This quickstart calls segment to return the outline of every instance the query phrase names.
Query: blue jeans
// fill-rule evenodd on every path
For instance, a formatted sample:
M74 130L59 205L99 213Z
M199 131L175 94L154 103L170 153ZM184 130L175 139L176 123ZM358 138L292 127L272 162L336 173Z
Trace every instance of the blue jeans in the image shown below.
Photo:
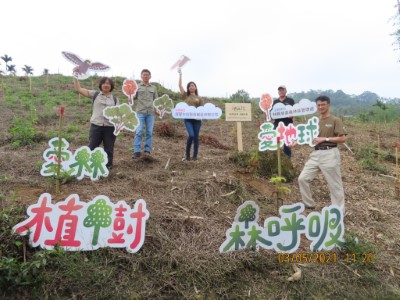
M202 122L200 121L202 120L188 119L184 119L184 123L188 133L188 137L186 147L186 159L190 159L190 154L192 142L193 142L194 146L193 159L197 159L199 144L199 134Z
M141 148L143 132L144 126L146 126L145 139L145 151L150 153L152 148L151 149L152 143L152 134L155 121L155 115L137 113L137 116L140 122L139 126L137 127L133 145L134 147L134 153L139 153L141 152Z

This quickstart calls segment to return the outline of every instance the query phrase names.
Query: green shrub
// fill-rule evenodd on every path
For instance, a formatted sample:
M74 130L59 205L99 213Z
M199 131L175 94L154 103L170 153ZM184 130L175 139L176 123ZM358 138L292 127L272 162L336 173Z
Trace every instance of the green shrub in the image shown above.
M26 262L20 262L15 258L2 257L0 260L0 287L3 291L12 290L14 287L24 285L34 285L40 283L43 279L43 275L40 271L47 263L46 252L42 251L34 254L31 260Z
M356 154L356 156L360 165L364 167L364 168L372 171L376 171L380 173L387 174L388 170L383 165L379 164L376 157L377 155L377 151L370 147L366 147L359 149Z
M66 131L69 133L79 132L81 129L81 127L77 125L69 124L67 127Z
M358 267L361 266L372 266L375 262L375 246L365 241L350 233L345 235L345 240L344 244L341 248L342 253L344 253L346 263L348 263Z
M262 177L267 178L278 175L278 168L277 155L276 151L265 151L261 152L256 149L249 152L238 152L231 155L229 159L233 162L241 167L247 168L247 172L254 173ZM290 160L287 156L282 154L281 156L281 160L282 176L289 182L293 180L295 176L295 171L292 164Z
M14 147L18 147L31 144L34 143L35 134L36 134L34 127L33 129L33 124L31 120L23 119L16 117L14 117L11 128L10 129L11 138L11 142Z

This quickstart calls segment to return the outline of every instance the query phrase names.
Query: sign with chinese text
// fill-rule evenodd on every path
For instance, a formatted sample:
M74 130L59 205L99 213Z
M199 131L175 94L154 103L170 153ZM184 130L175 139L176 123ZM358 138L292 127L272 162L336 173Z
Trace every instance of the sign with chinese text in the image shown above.
M304 203L297 203L290 205L284 205L279 208L280 217L270 217L265 219L263 227L258 224L259 216L259 206L253 201L247 201L238 208L232 227L226 231L226 239L221 245L219 250L221 253L244 249L253 249L258 251L260 247L266 249L272 249L277 252L288 253L292 253L296 251L300 245L301 235L304 234L307 239L311 241L310 248L311 251L331 250L335 247L341 247L344 242L344 230L343 211L338 206L332 205L323 208L321 213L317 212L312 212L305 217L302 213L304 212Z
M316 103L311 101L307 99L302 99L297 103L293 105L295 106L287 105L286 105L282 103L278 103L274 105L270 113L272 118L274 119L278 119L296 116L300 116L305 115L316 113L317 111Z
M211 103L207 103L203 106L196 107L194 106L190 106L184 102L179 102L172 111L173 118L180 119L216 119L220 118L222 114L222 110L218 107Z
M237 122L244 121L251 121L252 117L251 112L252 112L251 107L251 103L226 103L225 106L225 120L228 121L239 121Z
M106 166L108 159L107 155L103 148L99 147L91 151L87 146L83 146L77 149L73 154L68 150L69 144L63 137L61 140L61 151L60 156L61 164L60 171L70 176L76 176L79 181L86 176L91 178L91 180L97 180L101 177L108 177L109 172ZM49 148L42 154L45 161L43 164L40 172L42 176L55 176L57 173L58 160L59 138L55 137L48 142Z
M146 222L149 217L149 212L146 207L146 202L142 199L136 201L132 209L125 201L121 200L114 205L108 197L103 195L97 196L89 202L81 202L77 194L73 194L69 196L63 201L53 204L51 201L51 194L45 193L39 197L37 203L29 206L27 210L28 219L14 226L13 231L23 235L29 234L29 241L31 246L35 247L39 246L45 249L53 249L56 245L67 251L95 250L101 247L124 248L131 253L137 252L142 246L144 242Z
M57 168L59 144L59 138L55 137L50 140L48 144L50 148L46 149L43 154L43 157L45 161L42 166L40 172L42 176L53 176L57 174ZM61 166L60 172L66 172L66 170L63 166L63 163L69 161L74 155L68 150L69 146L68 141L63 138L61 140L61 150L60 154Z
M273 151L277 150L277 139L279 136L280 144L280 148L285 144L289 146L295 141L299 144L307 144L313 147L313 138L318 137L319 131L319 118L315 116L308 120L307 124L300 124L296 125L290 124L287 127L283 122L279 122L279 123L276 129L274 129L274 124L269 122L263 123L260 127L260 131L258 135L259 141L259 151L264 151L268 150Z

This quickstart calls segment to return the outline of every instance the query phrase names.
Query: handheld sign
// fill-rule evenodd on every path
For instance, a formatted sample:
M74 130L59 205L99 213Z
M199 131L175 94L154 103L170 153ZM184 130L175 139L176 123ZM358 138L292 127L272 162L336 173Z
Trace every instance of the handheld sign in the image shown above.
M110 123L111 123L115 126L114 135L116 136L124 129L129 130L127 131L135 132L140 123L139 119L136 112L132 110L131 106L125 103L116 106L106 107L103 111L103 116L108 119Z
M211 103L207 103L203 106L199 106L197 107L193 106L189 106L186 102L179 102L172 111L173 118L180 119L216 119L220 118L222 114L222 110L218 107Z
M178 59L178 61L172 65L171 70L175 69L176 68L180 68L184 66L189 60L190 62L190 60L187 56L183 55Z
M128 101L129 105L133 106L134 102L134 98L138 89L138 87L136 81L133 79L125 79L122 86L122 90L124 94L128 97Z
M79 67L78 71L73 73L73 76L78 79L82 80L87 78L90 77L89 71L100 71L104 72L110 70L110 67L102 63L98 62L92 62L91 60L87 59L83 60L77 55L70 52L63 51L62 53L63 57L67 59L70 62L75 65Z

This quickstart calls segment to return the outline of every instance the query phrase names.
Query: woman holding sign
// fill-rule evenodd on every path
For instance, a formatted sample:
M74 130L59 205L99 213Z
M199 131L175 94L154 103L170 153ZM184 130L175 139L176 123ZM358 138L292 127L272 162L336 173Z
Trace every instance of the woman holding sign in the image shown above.
M191 159L190 156L192 142L194 144L194 148L192 160L197 160L198 151L199 145L199 134L202 123L200 119L184 119L184 123L188 133L188 137L186 145L186 160L188 161ZM182 85L182 72L180 68L178 69L179 77L179 87L181 95L185 97L185 102L190 106L198 107L204 105L203 99L198 96L198 92L196 84L192 81L188 83L186 91L184 89Z
M114 88L114 84L111 78L105 77L101 78L99 84L99 91L86 89L81 87L77 78L73 77L74 87L77 92L84 96L92 99L92 115L90 121L91 123L89 135L89 143L88 147L92 150L98 147L103 142L104 150L107 154L108 158L107 168L112 169L114 146L116 138L114 134L114 125L107 120L103 115L103 111L106 107L118 105L119 103L117 98L111 94ZM72 70L77 73L78 67L76 67Z

